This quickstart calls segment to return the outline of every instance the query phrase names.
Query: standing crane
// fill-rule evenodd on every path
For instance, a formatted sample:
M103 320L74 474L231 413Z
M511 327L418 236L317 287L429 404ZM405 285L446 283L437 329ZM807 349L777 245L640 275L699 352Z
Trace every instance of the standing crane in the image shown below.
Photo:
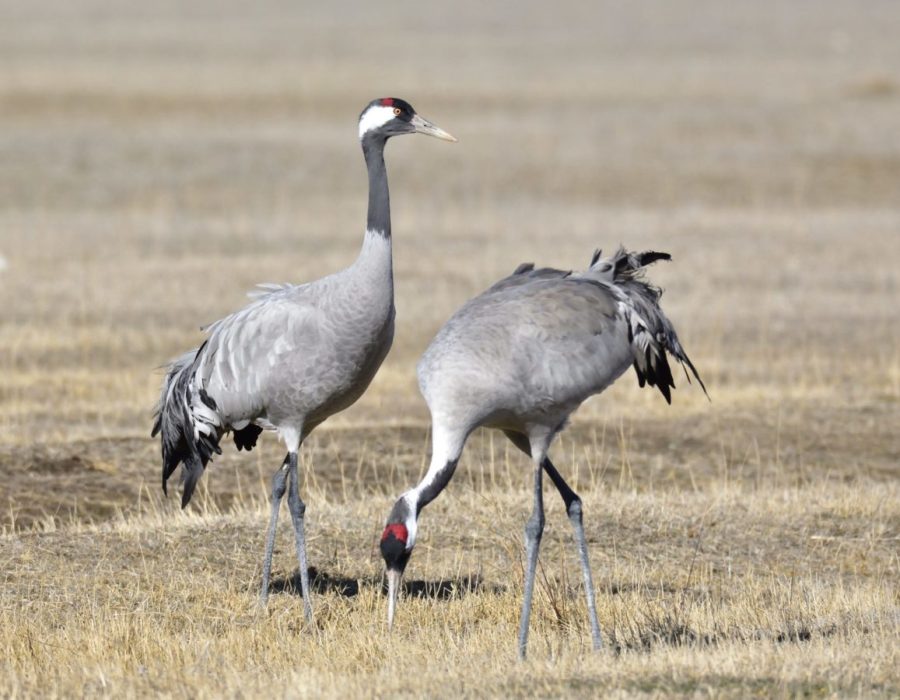
M670 404L674 383L666 353L688 368L706 393L705 386L681 345L672 324L659 307L660 290L643 281L642 268L657 260L670 260L669 254L653 252L631 253L622 249L606 259L597 250L587 271L575 273L525 264L459 309L439 331L418 364L418 381L432 418L432 454L429 468L420 483L400 496L389 514L380 545L388 576L388 627L392 626L401 578L415 544L420 511L438 496L452 478L468 435L478 426L496 428L532 460L534 471L533 511L525 527L526 557L525 586L518 638L518 656L525 658L537 559L544 523L541 473L546 472L563 499L573 530L584 581L594 649L602 646L591 572L582 521L582 503L547 456L550 444L582 402L605 389L633 365L640 385L656 386Z
M389 190L383 152L389 137L416 132L455 142L455 137L419 116L408 102L397 98L374 99L359 116L359 136L368 172L369 190L367 227L357 261L345 269L307 284L261 285L248 306L208 326L204 343L170 363L163 385L151 436L161 434L162 488L180 463L183 486L182 508L188 504L198 480L214 453L221 454L220 439L231 430L237 450L253 448L262 429L275 431L288 449L282 464L273 476L270 520L266 538L260 601L267 602L278 511L286 490L294 530L306 620L312 619L304 530L305 505L300 496L298 480L298 450L304 439L327 418L353 404L365 391L388 352L394 335L394 308Z

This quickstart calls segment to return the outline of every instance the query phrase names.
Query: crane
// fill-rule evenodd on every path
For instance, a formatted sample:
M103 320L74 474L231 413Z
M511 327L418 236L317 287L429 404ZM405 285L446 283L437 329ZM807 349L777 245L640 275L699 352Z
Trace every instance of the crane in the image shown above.
M479 426L500 429L517 448L531 458L534 470L533 509L525 527L526 559L524 595L518 635L518 657L525 658L538 553L544 525L542 475L545 471L562 497L573 531L582 573L594 649L602 647L583 521L582 502L547 456L552 441L582 402L607 388L632 365L641 386L656 387L670 404L674 384L667 352L692 373L706 393L702 380L682 347L672 325L659 306L661 291L644 280L643 268L654 261L671 259L668 254L655 252L631 253L621 248L607 259L597 250L587 271L576 273L525 264L461 307L441 328L418 363L419 386L431 413L432 449L430 467L418 485L402 494L391 509L380 542L388 579L388 627L392 627L401 578L415 545L419 513L449 485L469 434Z
M300 496L298 478L298 451L304 439L328 417L350 406L363 394L390 349L394 332L394 308L389 190L383 153L388 138L415 132L454 142L456 138L418 115L409 103L399 98L381 98L369 103L359 117L358 132L368 172L368 218L361 250L355 262L343 270L306 284L267 284L251 294L252 303L205 328L206 340L197 348L182 355L167 366L151 436L161 435L162 489L180 463L183 487L182 508L187 506L200 476L215 453L221 454L220 440L231 431L237 450L252 450L262 430L275 431L288 450L272 479L271 509L265 545L260 601L267 602L278 513L285 491L293 524L306 620L312 617L304 529L305 505Z

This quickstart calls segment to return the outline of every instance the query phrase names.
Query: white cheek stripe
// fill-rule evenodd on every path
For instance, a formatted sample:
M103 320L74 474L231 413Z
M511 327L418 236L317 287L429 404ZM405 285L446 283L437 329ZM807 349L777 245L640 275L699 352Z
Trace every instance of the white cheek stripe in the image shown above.
M365 134L371 130L382 126L395 117L393 107L376 105L367 109L361 117L359 123L359 138L362 139Z
M416 508L420 493L435 481L439 473L447 469L450 462L459 459L467 433L452 432L442 429L437 425L433 424L431 463L426 474L419 484L401 497L406 500L411 517L406 524L408 532L407 551L411 550L415 543L417 532L417 519Z
M408 519L405 523L407 530L407 537L406 550L411 551L415 544L417 533L417 523L416 508L417 492L414 490L403 495L402 498L406 501L410 514Z

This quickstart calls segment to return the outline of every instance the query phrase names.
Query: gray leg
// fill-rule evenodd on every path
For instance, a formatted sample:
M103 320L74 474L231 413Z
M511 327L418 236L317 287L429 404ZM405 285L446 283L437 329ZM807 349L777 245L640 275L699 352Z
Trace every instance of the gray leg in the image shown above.
M289 470L290 478L288 496L288 504L295 533L295 542L300 574L305 617L307 621L312 621L311 595L309 581L304 528L304 518L306 507L299 494L299 486L297 452L289 452L290 464Z
M281 500L285 492L286 479L289 465L289 454L273 476L272 481L271 511L269 524L267 533L263 566L262 581L260 600L261 605L265 606L267 602L277 521Z
M595 651L602 647L601 633L596 610L594 590L586 541L583 528L582 515L582 503L580 498L568 485L549 459L545 458L542 463L544 469L550 477L564 501L569 519L573 527L575 540L579 555L583 576L592 637L593 647Z
M542 492L542 470L540 462L536 460L534 472L534 504L532 513L525 527L526 553L527 560L526 564L524 597L518 639L518 653L520 659L524 659L526 655L528 633L538 555L544 524L544 518Z
M570 488L561 475L549 459L545 457L542 462L543 469L547 472L564 501L568 516L573 527L575 540L579 555L583 576L594 650L599 650L602 646L601 632L596 611L595 597L586 541L584 534L582 519L582 502L575 492ZM514 445L530 457L532 452L529 440L525 435L512 431L503 431Z

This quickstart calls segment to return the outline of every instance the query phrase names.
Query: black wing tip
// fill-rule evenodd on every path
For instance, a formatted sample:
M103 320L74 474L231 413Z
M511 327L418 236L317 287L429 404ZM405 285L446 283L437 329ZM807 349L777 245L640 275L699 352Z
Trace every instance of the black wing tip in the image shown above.
M642 388L646 385L646 380L636 360L633 363L633 367L638 380L639 387Z
M262 433L262 428L252 423L240 430L235 430L233 434L234 444L239 451L243 450L250 451L256 446L259 435Z
M641 267L646 266L658 261L672 261L672 256L666 252L652 251L645 251L637 255Z
M711 403L711 398L705 385L705 384L691 361L685 356L685 360L687 365L690 369L701 388L708 401ZM688 376L688 380L690 383L690 377L686 372L686 376Z
M681 349L677 356L676 356L683 368L687 382L692 384L691 375L696 379L708 401L711 402L711 398L705 385L698 371L688 355Z
M523 262L518 265L512 274L515 275L520 275L534 270L535 264L532 262Z
M671 389L666 385L661 383L657 385L659 390L662 394L666 401L668 405L672 405Z
M186 508L192 497L200 477L204 470L202 462L197 459L189 459L184 462L182 466L183 488L181 507L182 509Z
M672 257L670 254L658 251L628 252L622 247L616 255L614 274L619 275L630 273L634 274L642 268L659 261L671 261Z
M672 377L669 365L664 353L661 353L659 361L655 369L655 374L654 378L655 384L665 399L669 406L672 402L671 389L675 387Z
M636 358L633 362L633 367L638 379L639 387L645 386L656 387L665 399L669 406L672 402L672 391L675 387L674 380L665 350L661 348L653 352L649 344L642 358Z

